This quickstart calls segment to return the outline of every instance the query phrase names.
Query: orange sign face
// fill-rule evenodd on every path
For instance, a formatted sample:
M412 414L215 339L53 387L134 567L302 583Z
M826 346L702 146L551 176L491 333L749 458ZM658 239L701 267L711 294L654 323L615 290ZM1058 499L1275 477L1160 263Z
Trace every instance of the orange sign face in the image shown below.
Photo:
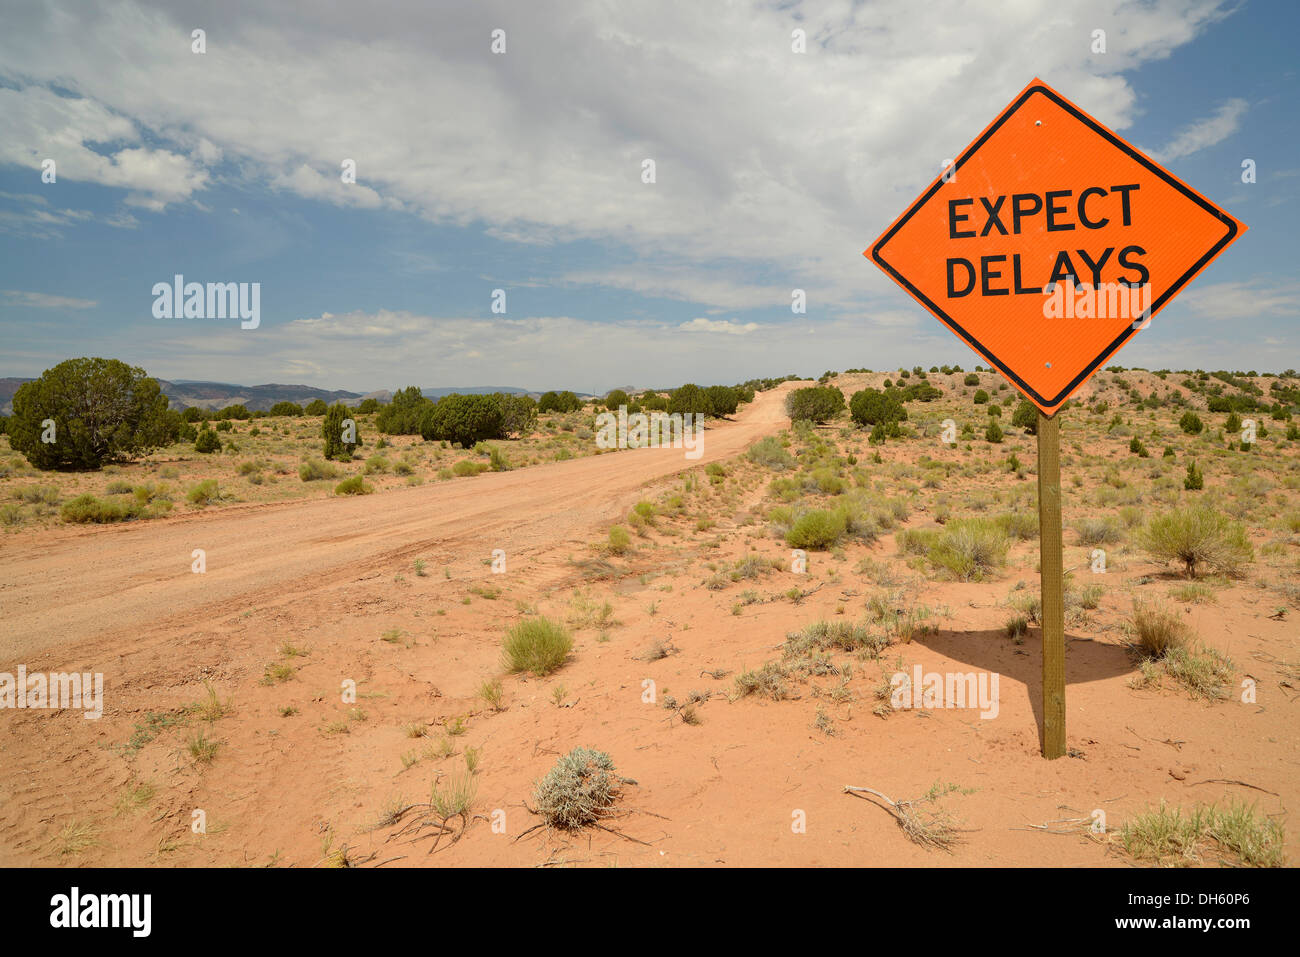
M1049 416L1246 227L1036 78L865 253Z

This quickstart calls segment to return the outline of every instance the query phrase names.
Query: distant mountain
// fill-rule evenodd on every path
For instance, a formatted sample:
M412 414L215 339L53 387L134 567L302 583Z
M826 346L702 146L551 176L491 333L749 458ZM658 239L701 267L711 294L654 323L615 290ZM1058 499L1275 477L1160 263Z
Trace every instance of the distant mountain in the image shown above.
M330 404L338 401L353 407L366 398L375 398L382 404L391 400L392 390L381 390L363 394L342 390L324 390L305 385L283 384L244 385L207 381L158 379L160 387L169 400L172 408L181 409L192 406L204 409L219 409L232 404L243 404L252 411L269 410L276 402L289 401L304 405L318 398ZM487 394L497 392L532 395L535 399L540 393L516 387L488 386L422 388L423 395L436 398L453 393ZM12 396L22 384L33 380L29 377L0 377L0 414L10 414L12 410Z
M173 408L197 407L205 409L217 409L233 404L243 404L252 411L269 410L276 402L287 401L304 404L319 398L330 404L339 402L355 406L364 397L360 394L343 390L324 390L304 385L282 384L267 384L251 386L214 382L186 380L169 381L158 379L162 392L170 399Z

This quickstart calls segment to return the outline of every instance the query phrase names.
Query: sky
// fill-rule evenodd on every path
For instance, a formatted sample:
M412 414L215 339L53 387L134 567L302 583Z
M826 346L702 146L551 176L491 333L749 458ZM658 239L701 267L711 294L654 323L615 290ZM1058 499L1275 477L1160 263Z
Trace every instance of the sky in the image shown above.
M0 3L0 376L34 376L67 357L117 357L164 379L294 383L354 391L480 385L601 392L620 386L664 387L846 369L977 364L982 360L890 281L862 252L1036 75L1250 226L1248 230L1112 361L1129 366L1277 371L1300 365L1297 330L1300 170L1295 42L1300 4L1278 0L746 2L564 0L283 4L266 0ZM260 322L155 317L153 288L179 274L187 281L260 283ZM792 289L805 290L807 313L792 313ZM1255 183L1242 182L1242 162L1254 160ZM355 162L355 182L343 182L344 161ZM504 291L504 312L493 312L494 290Z

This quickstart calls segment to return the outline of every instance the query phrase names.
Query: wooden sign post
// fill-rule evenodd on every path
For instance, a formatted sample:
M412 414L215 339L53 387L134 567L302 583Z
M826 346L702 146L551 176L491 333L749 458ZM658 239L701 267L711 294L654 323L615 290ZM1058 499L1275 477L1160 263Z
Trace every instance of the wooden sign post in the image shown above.
M1065 755L1064 601L1058 411L1072 394L1243 231L1245 226L1036 78L864 253L1006 378L1038 409L1037 430L1042 606L1043 704L1042 752L1048 759Z
M1061 494L1059 462L1059 418L1038 412L1037 423L1039 532L1040 536L1041 634L1042 656L1042 754L1049 759L1064 756L1066 749L1065 738L1064 603Z

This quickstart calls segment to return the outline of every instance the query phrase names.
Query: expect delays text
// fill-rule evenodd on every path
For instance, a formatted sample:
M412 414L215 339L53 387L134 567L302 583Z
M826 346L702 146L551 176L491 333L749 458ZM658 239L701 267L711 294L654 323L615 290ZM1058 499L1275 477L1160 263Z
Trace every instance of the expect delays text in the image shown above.
M1132 194L1141 189L1137 183L1109 187L1089 186L1076 194L1069 189L984 197L972 197L948 201L949 239L956 240L997 236L1019 236L1027 227L1048 233L1103 229L1117 217L1124 227L1132 225ZM1092 256L1086 248L1064 249L1057 252L1046 280L1025 284L1020 253L1010 254L1010 276L1004 272L1008 254L980 255L978 265L964 257L948 257L946 265L948 298L960 298L971 294L978 285L981 296L1041 295L1054 284L1070 278L1086 281L1089 273L1093 286L1101 286L1106 268L1132 270L1132 274L1105 277L1107 282L1147 284L1150 270L1139 260L1147 251L1136 243L1117 250L1112 245Z

